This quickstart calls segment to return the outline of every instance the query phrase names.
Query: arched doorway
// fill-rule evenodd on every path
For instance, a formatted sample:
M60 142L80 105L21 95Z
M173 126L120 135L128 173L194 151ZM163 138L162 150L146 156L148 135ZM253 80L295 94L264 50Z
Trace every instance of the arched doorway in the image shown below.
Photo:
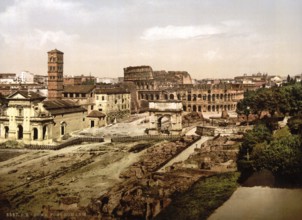
M42 133L43 131L42 135L43 133L42 137L43 135L43 140L47 139L46 138L47 130L47 125L44 125L43 128L43 129Z
M64 122L61 122L61 135L65 135L66 131L66 126L67 126L66 122L62 121Z
M169 132L171 128L172 124L171 125L171 120L170 115L166 115L162 116L157 119L158 131L160 133L166 134L170 134L170 132Z
M18 125L18 139L23 139L23 126L22 125Z
M195 94L193 94L193 101L196 101L197 99L197 95Z
M154 102L149 104L152 106L152 110L149 111L149 127L147 131L148 135L155 135L162 134L167 135L165 134L172 135L179 135L182 131L182 112L185 107L180 101L177 101L173 102L171 101L167 103L165 102Z
M9 127L7 126L5 126L5 138L8 138L9 131Z
M33 128L33 140L37 140L38 138L38 129L37 128Z
M151 101L152 100L154 100L154 95L152 93L150 96Z

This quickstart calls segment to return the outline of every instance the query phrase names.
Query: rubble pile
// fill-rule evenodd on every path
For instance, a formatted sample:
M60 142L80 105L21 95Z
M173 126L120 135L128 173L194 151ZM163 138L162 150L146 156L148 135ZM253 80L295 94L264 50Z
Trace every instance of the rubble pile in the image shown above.
M105 194L96 200L92 201L88 208L87 213L93 215L97 214L106 219L119 219L136 218L151 219L156 215L171 202L172 194L185 191L196 181L201 177L208 174L197 172L190 172L179 170L171 170L165 173L157 173L156 171L185 148L195 142L200 137L194 136L187 136L175 142L167 142L156 145L148 149L139 162L135 163L119 175L125 180L119 184L115 186Z
M186 136L174 142L170 142L159 144L147 149L147 153L142 156L141 160L133 164L128 168L120 174L120 178L128 178L135 177L140 179L145 175L149 173L157 170L175 156L177 155L198 139L200 137L194 136Z
M192 112L183 116L182 121L183 125L185 125L189 123L194 123L198 121L203 121L204 119L204 118L201 112Z
M102 219L152 219L163 209L169 205L172 200L172 196L173 194L186 191L195 182L202 176L210 175L208 174L203 174L196 172L187 172L171 171L166 173L153 173L143 177L142 179L130 179L125 183L112 189L107 193L91 203L87 211L89 215L100 215Z
M232 170L236 168L236 164L235 164L238 152L238 146L231 136L218 136L216 139L210 140L205 143L199 148L195 149L195 153L191 155L189 159L185 162L188 164L192 164L196 165L201 169L205 169L214 171L218 171L218 170L222 171L227 169Z

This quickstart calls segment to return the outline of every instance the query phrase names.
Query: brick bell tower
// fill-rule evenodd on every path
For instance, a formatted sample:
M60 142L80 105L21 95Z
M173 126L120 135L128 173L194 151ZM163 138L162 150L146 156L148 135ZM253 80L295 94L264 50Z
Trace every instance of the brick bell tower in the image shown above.
M64 53L56 49L55 49L48 52L48 99L62 99L63 85L63 55Z

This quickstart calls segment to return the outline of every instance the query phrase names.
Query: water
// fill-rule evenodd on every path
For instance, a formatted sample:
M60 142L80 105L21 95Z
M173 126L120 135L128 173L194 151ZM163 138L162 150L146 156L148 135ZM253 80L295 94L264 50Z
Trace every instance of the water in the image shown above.
M216 210L207 220L275 220L298 220L302 219L302 189L286 189L263 187L239 187L234 193L229 200Z

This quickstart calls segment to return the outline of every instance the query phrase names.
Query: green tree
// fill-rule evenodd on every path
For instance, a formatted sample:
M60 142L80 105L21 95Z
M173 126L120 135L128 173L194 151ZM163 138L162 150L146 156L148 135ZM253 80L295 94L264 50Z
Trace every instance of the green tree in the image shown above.
M259 114L263 111L269 111L272 116L276 113L280 113L284 115L288 113L291 115L295 115L298 113L302 113L302 86L298 83L294 84L289 84L282 87L277 87L266 89L268 88L262 88L255 91L249 91L244 93L244 99L238 102L237 107L237 114L243 114L249 106L251 113Z
M298 115L298 116L291 117L288 121L287 124L292 134L297 134L302 135L302 115Z
M249 172L253 171L253 159L252 154L253 156L254 147L258 144L262 143L267 144L271 141L272 137L271 131L263 124L257 124L252 130L245 133L243 139L243 141L241 145L239 150L237 163L238 167L238 169L242 172Z
M290 75L288 75L287 78L287 83L290 83L291 79Z
M272 171L275 176L293 176L302 174L302 153L300 145L301 145L301 139L297 136L289 135L291 136L284 137L271 141L271 143L257 151L253 156L253 168L256 170L268 169L268 170Z

